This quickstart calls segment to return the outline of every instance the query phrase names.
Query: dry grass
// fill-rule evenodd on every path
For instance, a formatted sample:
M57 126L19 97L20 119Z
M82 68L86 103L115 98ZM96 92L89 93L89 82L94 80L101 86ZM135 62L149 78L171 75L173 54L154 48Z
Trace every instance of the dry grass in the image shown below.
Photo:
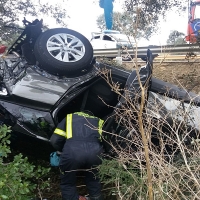
M124 100L115 110L113 115L114 121L110 129L107 133L110 137L110 143L112 147L112 152L116 156L111 160L105 161L100 167L100 174L105 184L113 184L112 192L116 195L116 200L144 200L148 199L163 200L169 200L174 199L179 200L200 199L200 165L199 152L200 148L199 131L199 124L195 129L194 125L190 126L190 122L194 122L194 119L199 121L199 115L191 115L195 107L190 103L187 108L180 103L176 105L176 109L168 112L163 112L164 105L153 99L148 103L142 100L145 95L142 91L144 86L140 86L141 90L135 91L131 99L132 90L124 90ZM158 67L167 71L162 73L162 79L166 81L173 80L169 82L177 81L181 85L180 81L183 79L183 83L187 84L187 87L194 90L194 85L197 85L199 75L194 67L195 72L189 71L181 73L181 70L175 74L172 69L166 68L161 68L164 66L155 66L154 71ZM147 108L153 108L153 114L142 107L147 103ZM119 88L114 83L112 89L118 94ZM162 97L164 101L167 95Z
M153 73L153 77L155 77L164 81L172 83L185 88L190 91L196 92L196 93L200 94L200 63L196 62L197 63L188 62L184 62L186 63L161 63L163 64L158 63L154 63ZM131 63L124 63L123 65L125 68L129 70L134 69L133 64Z

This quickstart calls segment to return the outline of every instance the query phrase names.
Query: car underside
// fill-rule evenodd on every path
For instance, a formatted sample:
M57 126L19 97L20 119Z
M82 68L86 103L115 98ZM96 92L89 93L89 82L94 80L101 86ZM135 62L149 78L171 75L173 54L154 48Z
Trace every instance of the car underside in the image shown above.
M43 33L39 31L37 36L26 35L30 32L25 29L20 39L8 50L7 55L1 58L1 80L0 103L1 122L12 126L13 132L18 132L46 141L50 138L56 126L68 113L89 111L94 115L107 121L106 126L109 126L110 116L117 112L117 110L124 102L124 96L128 90L128 96L134 105L138 103L134 99L141 90L140 82L145 89L147 94L144 112L148 113L156 121L163 117L167 114L169 123L173 123L174 118L180 122L184 120L182 116L177 116L177 109L189 110L188 122L188 126L198 131L200 130L199 124L200 114L200 97L194 93L190 93L171 84L152 77L153 63L153 56L150 50L147 49L146 64L137 71L129 72L117 67L97 62L93 59L92 47L88 40L80 34L74 31L67 29L50 29ZM41 20L28 24L28 28L37 29L41 27ZM35 46L28 40L33 36L35 42ZM159 104L161 109L156 109Z

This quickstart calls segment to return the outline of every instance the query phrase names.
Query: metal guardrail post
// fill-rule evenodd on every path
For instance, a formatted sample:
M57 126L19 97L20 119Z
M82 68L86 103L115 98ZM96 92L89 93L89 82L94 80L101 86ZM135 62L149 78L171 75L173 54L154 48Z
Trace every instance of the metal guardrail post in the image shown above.
M117 57L121 57L121 52L120 48L118 48L118 52Z

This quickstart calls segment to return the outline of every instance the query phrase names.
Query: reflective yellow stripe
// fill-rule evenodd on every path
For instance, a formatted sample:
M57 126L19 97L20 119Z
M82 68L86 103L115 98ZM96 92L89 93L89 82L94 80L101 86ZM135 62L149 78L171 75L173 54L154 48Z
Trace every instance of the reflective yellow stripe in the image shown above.
M102 135L102 131L104 120L99 119L98 126L98 131L100 135Z
M66 137L66 132L58 128L57 127L54 131L54 133L59 135L62 136Z
M76 114L80 116L82 116L88 118L94 118L98 119L98 117L95 117L90 115L83 112L76 112L73 114ZM98 126L98 131L101 137L102 134L102 131L104 120L99 119Z
M66 118L66 129L67 139L72 138L72 114L68 114Z
M76 112L73 114L77 114L77 115L86 117L91 118L98 118L96 117L95 117L83 112Z

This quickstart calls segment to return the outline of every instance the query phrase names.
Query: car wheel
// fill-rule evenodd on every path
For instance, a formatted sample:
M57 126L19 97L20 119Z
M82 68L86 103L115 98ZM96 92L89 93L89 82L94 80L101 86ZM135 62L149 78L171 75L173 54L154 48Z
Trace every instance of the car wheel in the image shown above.
M34 47L34 52L35 56L40 68L50 73L55 75L71 77L78 76L82 75L88 72L92 67L93 53L93 49L90 43L86 37L75 31L69 29L63 28L58 28L54 29L50 29L42 33L37 40Z

